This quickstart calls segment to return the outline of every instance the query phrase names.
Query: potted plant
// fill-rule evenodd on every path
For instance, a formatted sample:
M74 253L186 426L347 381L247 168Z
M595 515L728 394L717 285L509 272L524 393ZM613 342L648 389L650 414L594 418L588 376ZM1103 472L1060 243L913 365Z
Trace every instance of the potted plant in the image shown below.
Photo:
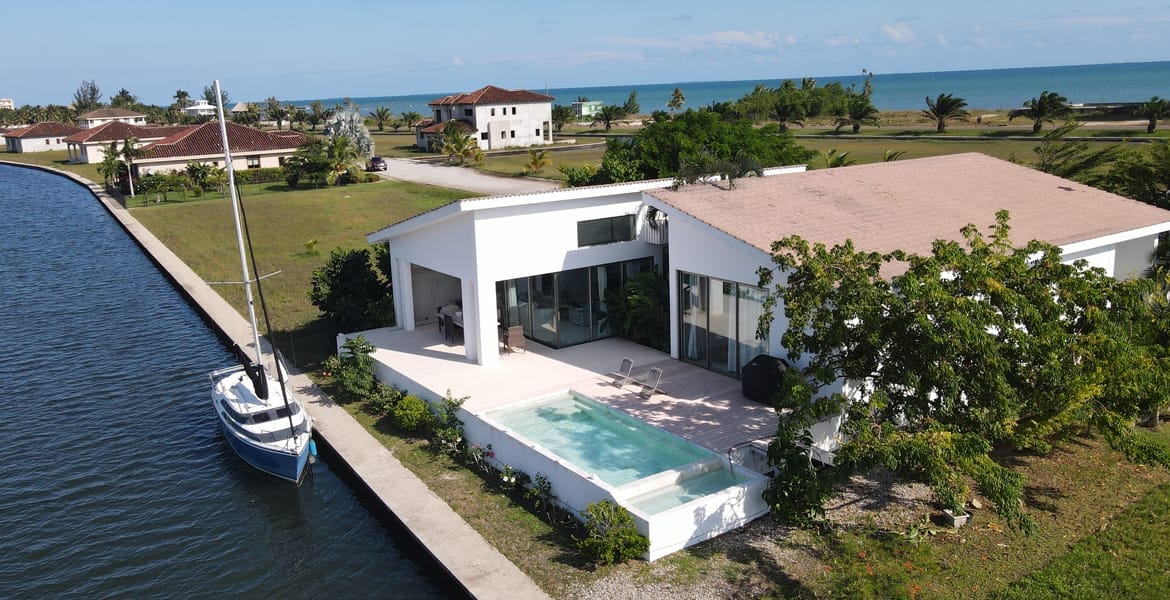
M947 525L953 528L958 528L963 526L968 522L972 515L964 506L960 505L959 506L945 509L943 511L944 519Z

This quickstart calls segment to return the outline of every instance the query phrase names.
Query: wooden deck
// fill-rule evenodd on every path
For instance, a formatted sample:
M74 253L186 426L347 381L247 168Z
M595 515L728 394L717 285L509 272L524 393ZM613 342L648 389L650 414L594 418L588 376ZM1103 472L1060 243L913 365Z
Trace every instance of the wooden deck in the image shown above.
M556 350L528 340L528 352L502 356L499 366L485 367L468 362L463 356L463 346L446 343L435 327L422 327L415 330L375 330L362 333L377 349L373 355L383 370L391 370L413 384L412 393L421 386L441 398L449 389L454 397L469 397L463 408L475 414L514 403L572 389L672 433L717 452L726 453L732 446L775 435L777 419L774 409L743 397L739 380L672 359L669 355L623 340L612 338ZM653 366L663 371L659 392L646 399L637 394L642 387L632 381L620 389L612 385L611 371L618 368L623 356L634 360L633 377L642 379Z

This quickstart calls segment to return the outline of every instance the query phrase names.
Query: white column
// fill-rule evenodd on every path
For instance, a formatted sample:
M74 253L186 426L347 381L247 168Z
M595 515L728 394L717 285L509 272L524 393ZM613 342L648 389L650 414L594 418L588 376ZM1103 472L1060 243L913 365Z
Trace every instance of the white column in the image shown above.
M413 296L413 285L410 264L392 256L391 256L393 279L393 286L392 290L394 299L396 324L406 330L415 330L415 320Z

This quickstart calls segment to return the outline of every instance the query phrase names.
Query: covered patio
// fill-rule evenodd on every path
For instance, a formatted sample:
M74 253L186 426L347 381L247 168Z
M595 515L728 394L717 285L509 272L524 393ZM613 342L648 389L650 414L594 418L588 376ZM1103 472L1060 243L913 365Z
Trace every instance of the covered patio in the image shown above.
M739 380L672 359L668 354L614 337L561 349L552 349L529 340L526 352L503 353L497 365L488 369L466 359L464 346L447 341L435 326L421 326L414 329L380 329L360 332L376 349L373 355L379 380L432 401L443 397L449 391L453 397L468 397L462 408L474 415L515 402L538 398L572 389L637 418L723 455L733 447L773 436L778 422L774 409L743 397ZM638 394L640 386L632 382L620 388L614 386L612 372L618 368L624 356L634 362L633 378L643 378L652 366L663 370L658 392L646 399Z

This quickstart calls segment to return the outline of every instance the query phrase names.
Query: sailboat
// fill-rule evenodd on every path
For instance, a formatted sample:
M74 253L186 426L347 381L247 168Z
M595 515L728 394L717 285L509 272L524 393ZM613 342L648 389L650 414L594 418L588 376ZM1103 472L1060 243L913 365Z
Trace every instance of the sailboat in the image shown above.
M236 187L219 84L217 79L214 83L218 116L231 200L244 289L255 354L251 357L238 345L233 349L240 364L212 371L209 375L212 386L212 403L224 435L232 449L246 462L260 471L299 484L303 479L311 455L315 455L315 446L312 440L312 422L305 408L289 393L285 373L277 350L272 347L272 372L265 366L252 292L253 281L259 293L267 330L271 331L259 278L252 279L249 273L248 255L251 249L241 222L242 209Z

